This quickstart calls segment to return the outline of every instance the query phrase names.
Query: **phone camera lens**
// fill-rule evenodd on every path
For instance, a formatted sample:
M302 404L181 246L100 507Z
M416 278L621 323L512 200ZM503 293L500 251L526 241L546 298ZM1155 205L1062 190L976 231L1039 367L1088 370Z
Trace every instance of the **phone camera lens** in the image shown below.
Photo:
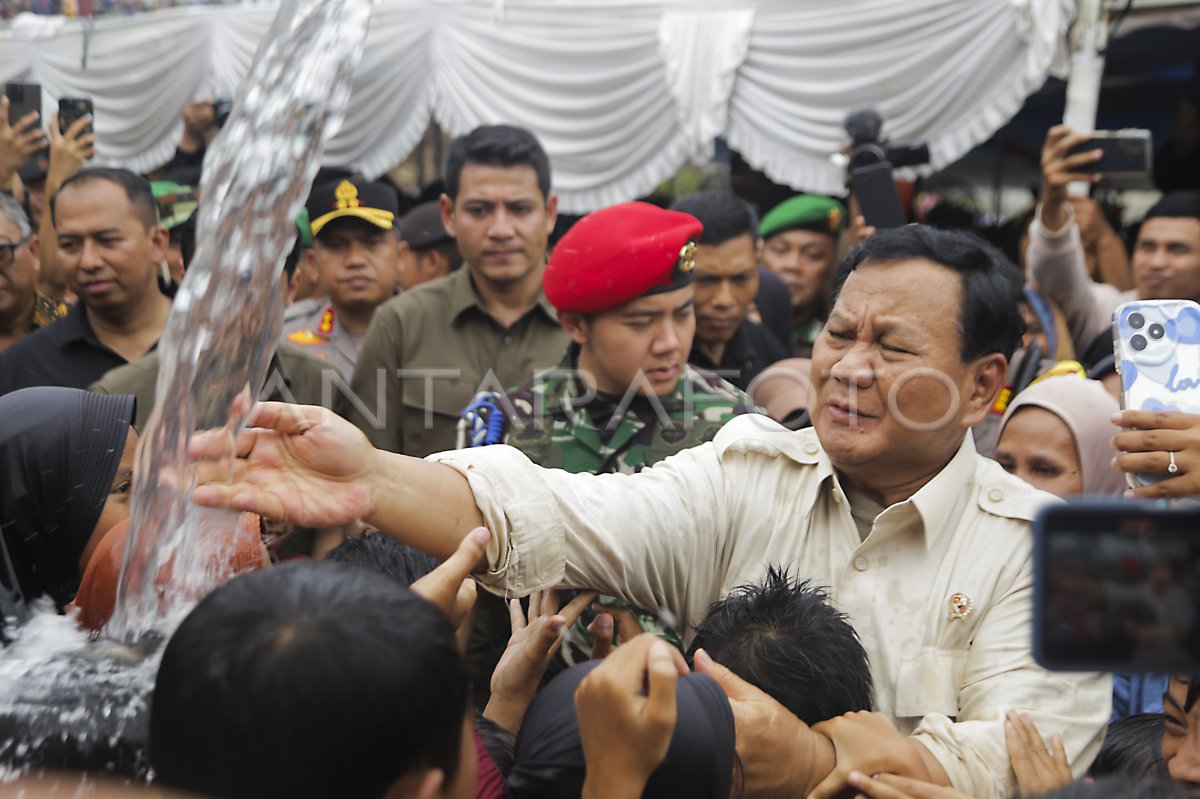
M1145 337L1139 334L1140 335L1134 335L1130 340L1130 344L1133 349L1140 352L1146 348L1148 343Z
M1162 339L1165 333L1164 327L1158 323L1150 325L1148 332L1151 338L1156 339L1154 340Z
M1131 327L1135 329L1141 329L1145 323L1144 317L1140 314L1136 313L1132 313L1128 318L1128 322Z

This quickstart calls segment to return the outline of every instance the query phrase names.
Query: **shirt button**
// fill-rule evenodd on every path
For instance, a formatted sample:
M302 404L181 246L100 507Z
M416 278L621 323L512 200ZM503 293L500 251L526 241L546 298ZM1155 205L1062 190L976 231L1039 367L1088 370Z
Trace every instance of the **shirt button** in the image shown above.
M512 346L513 340L511 335L505 335L502 341L503 346L507 347Z
M868 559L864 556L860 555L853 560L853 565L856 570L861 572L867 569L869 564Z
M992 488L988 493L988 499L994 502L1001 502L1004 498L1004 493L1001 489L997 488Z
M810 455L816 455L819 451L819 447L816 443L812 442L806 444L804 448L805 452Z

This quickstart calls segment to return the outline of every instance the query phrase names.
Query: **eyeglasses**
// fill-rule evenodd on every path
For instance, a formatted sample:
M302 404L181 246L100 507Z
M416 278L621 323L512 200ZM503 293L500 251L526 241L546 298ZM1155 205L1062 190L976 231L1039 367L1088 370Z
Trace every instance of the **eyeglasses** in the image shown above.
M32 237L32 233L16 243L0 243L0 270L9 266L15 261L15 251L29 242Z

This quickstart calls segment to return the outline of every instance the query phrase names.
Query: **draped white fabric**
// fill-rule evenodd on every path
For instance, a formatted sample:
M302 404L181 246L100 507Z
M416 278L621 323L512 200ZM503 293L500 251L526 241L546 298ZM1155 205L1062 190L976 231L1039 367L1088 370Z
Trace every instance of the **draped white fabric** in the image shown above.
M927 139L935 167L947 165L1002 126L1041 83L1061 53L1074 0L884 0L724 2L709 0L383 0L374 17L344 123L328 149L327 162L378 175L400 162L416 146L431 117L453 136L485 123L508 122L535 130L550 154L562 209L578 213L645 194L692 158L706 158L717 135L775 180L809 191L838 192L843 175L828 159L842 140L841 122L848 111L871 105L881 110L895 139ZM45 108L52 111L60 95L93 97L101 161L146 171L169 160L181 131L180 110L189 99L234 94L272 22L275 4L183 8L96 22L89 37L83 20L23 21L0 33L0 79L42 82Z

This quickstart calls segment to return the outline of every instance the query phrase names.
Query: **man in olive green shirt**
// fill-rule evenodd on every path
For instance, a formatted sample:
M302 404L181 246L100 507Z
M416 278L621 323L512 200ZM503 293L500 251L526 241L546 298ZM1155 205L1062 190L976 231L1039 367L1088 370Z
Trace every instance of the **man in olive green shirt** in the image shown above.
M536 370L555 366L569 342L541 288L548 240L556 220L557 197L550 192L550 168L545 152L531 132L508 126L483 126L453 142L446 169L446 192L439 201L446 231L456 239L466 267L445 278L423 284L378 307L360 352L351 384L336 400L339 412L358 426L376 447L419 457L454 448L459 414L480 390L502 391L531 379Z

